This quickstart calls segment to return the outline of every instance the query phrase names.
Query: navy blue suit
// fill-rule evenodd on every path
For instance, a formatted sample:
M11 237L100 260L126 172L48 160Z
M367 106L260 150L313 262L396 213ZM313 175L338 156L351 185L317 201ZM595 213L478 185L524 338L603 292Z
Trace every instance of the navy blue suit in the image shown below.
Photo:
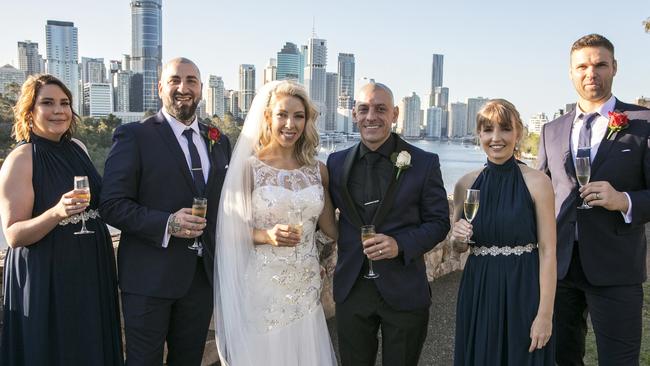
M626 224L620 212L597 207L587 210L575 209L581 203L570 144L571 132L575 111L563 116L545 125L542 129L538 161L540 169L550 175L555 193L555 207L557 223L557 255L558 293L556 299L558 364L580 364L584 353L585 309L589 308L597 338L600 365L637 365L641 333L642 282L646 281L646 241L644 224L650 220L650 110L616 100L615 111L623 112L629 117L629 126L608 138L606 134L591 165L591 181L608 181L618 192L628 192L632 203L632 223ZM607 298L615 298L624 302L613 309ZM579 236L576 240L576 223ZM568 315L573 311L580 314ZM584 318L576 321L574 317Z
M448 202L441 175L438 156L410 145L395 135L396 143L395 152L406 151L411 154L411 167L401 172L399 179L395 179L396 168L389 185L372 222L364 222L356 209L348 188L348 179L359 149L359 144L345 150L331 154L327 163L330 179L330 191L334 206L340 210L339 223L338 256L333 285L334 299L337 304L337 319L340 305L345 303L356 285L376 287L380 300L396 313L425 312L427 317L431 299L423 255L445 239L450 227ZM365 224L375 224L376 232L394 237L399 248L399 254L396 258L374 261L374 269L381 277L370 281L360 277L365 256L363 252L360 237L360 227ZM383 353L392 353L389 349L384 348ZM426 321L424 335L426 336Z
M201 238L204 249L204 259L197 259L196 252L186 248L192 243L191 239L171 237L166 249L161 246L169 216L180 209L192 206L193 197L199 196L185 157L171 128L161 112L142 121L119 126L114 133L114 143L106 161L103 183L107 186L102 191L100 213L107 223L121 230L120 244L118 251L119 284L122 291L127 340L127 361L131 364L148 364L153 361L136 361L138 353L150 353L149 347L160 348L160 358L162 353L161 345L140 344L129 339L129 307L133 301L125 301L125 294L133 295L150 306L154 299L159 299L169 307L177 300L191 297L199 275L210 291L213 275L215 226L221 189L230 157L230 142L224 134L213 146L209 154L211 165L204 196L208 199L207 225ZM168 319L171 315L152 320L165 328L159 331L164 334L169 326L168 343L175 329L174 322L178 322L185 329L194 327L199 331L207 328L212 308L212 298L197 304L195 309L188 309L187 315L175 311L177 319ZM207 314L208 320L203 319L196 314ZM204 136L206 127L199 125Z

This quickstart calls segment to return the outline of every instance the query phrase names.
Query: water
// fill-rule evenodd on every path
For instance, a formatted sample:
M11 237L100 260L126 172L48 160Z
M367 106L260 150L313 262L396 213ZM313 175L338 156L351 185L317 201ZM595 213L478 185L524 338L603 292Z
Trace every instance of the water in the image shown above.
M482 167L486 160L486 156L482 150L472 145L466 145L436 141L418 140L408 142L424 150L438 154L440 161L443 180L447 194L452 194L456 183L464 174ZM1 229L0 232L0 250L6 248L6 241ZM326 160L326 154L320 154L319 158L324 161ZM336 148L343 148L348 147L344 145Z

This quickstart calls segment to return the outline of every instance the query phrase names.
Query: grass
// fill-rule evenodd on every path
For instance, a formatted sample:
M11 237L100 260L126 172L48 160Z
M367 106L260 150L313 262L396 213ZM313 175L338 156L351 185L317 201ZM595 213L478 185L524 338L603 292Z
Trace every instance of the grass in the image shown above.
M643 284L644 292L644 301L642 325L643 331L640 354L640 365L650 365L650 282L646 282ZM598 365L597 352L595 337L590 322L588 322L588 332L586 340L586 352L584 360L586 366L594 366Z

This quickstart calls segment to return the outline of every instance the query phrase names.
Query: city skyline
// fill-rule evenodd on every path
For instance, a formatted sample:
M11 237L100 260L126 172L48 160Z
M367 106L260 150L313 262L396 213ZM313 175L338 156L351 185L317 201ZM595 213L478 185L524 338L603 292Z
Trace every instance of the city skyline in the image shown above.
M263 70L269 59L274 58L287 41L300 46L307 43L315 28L316 38L327 40L327 72L338 72L336 65L339 52L355 54L355 80L365 77L386 83L395 93L395 104L413 92L424 100L431 87L431 62L433 54L444 54L444 86L449 88L449 102L463 102L472 97L507 98L517 106L525 121L541 112L551 115L577 98L568 77L568 50L573 41L584 34L601 33L615 44L619 68L613 89L618 98L631 103L637 97L650 95L650 72L646 61L650 53L650 35L644 33L641 22L650 14L650 5L647 1L631 0L625 8L613 8L610 2L598 0L585 5L566 3L554 0L541 4L523 4L513 1L496 1L489 4L473 1L428 4L410 0L400 2L374 1L371 10L364 2L352 3L335 0L320 3L284 2L283 6L254 0L246 6L230 3L216 5L189 0L184 2L162 1L162 37L163 61L181 55L193 59L200 67L204 84L208 83L208 75L222 76L226 89L238 89L239 64L253 64L257 70ZM39 43L39 53L45 55L45 25L48 20L73 22L78 31L79 57L120 60L123 54L131 54L131 12L128 0L96 5L91 8L83 1L63 0L55 6L26 0L6 4L0 17L6 31L0 33L0 66L9 63L18 67L17 43L29 40ZM586 25L575 18L597 20ZM260 86L262 77L257 77L256 87Z

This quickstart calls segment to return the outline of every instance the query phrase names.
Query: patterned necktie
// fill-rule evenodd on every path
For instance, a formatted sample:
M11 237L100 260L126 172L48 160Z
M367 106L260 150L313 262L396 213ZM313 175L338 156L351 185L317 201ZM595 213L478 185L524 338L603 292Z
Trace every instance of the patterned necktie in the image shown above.
M579 117L584 121L579 133L578 147L576 157L590 157L591 142L592 124L593 120L600 115L596 112L591 114L583 114Z
M199 194L203 197L205 189L205 183L201 161L198 151L193 141L192 137L194 130L192 129L186 129L182 133L188 142L188 147L190 155L191 165L191 170L196 188Z

